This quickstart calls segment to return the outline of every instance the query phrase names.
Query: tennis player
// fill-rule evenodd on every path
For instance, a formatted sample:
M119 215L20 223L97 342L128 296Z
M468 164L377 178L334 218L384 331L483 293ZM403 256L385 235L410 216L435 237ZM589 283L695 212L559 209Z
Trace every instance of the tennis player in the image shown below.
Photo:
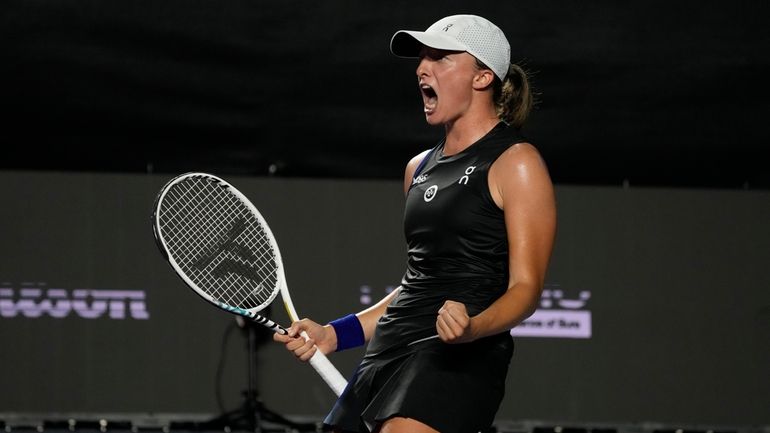
M418 58L417 83L422 93L424 117L430 125L442 125L446 136L433 148L418 154L406 166L404 190L406 194L404 229L408 246L408 260L401 286L372 307L322 325L306 319L293 323L287 336L274 336L301 360L308 360L317 349L327 354L368 343L366 353L349 384L324 421L326 428L339 432L420 433L426 432L471 433L491 426L504 394L504 384L514 345L509 331L533 313L538 303L555 237L556 215L554 194L548 171L536 148L525 140L519 132L532 106L532 96L525 71L510 62L510 44L499 27L479 16L457 15L443 18L424 31L397 31L391 41L391 51L397 56ZM296 337L302 329L309 333L309 342Z

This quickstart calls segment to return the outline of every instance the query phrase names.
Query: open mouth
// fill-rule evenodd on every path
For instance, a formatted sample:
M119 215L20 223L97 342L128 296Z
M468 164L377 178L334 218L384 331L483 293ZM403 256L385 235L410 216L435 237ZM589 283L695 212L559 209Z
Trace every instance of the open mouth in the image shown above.
M433 88L429 85L425 84L421 84L420 89L422 94L424 105L424 112L428 113L432 112L436 107L438 98L437 94Z

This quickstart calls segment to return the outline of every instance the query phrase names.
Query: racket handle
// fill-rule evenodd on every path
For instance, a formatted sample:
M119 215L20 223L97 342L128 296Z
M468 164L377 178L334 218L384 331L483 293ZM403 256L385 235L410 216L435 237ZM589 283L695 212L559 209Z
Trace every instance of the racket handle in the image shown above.
M288 331L280 325L273 321L267 318L248 310L229 305L218 301L213 301L218 307L235 314L246 317L257 323L261 324L281 335L287 335Z
M269 328L275 332L282 335L287 335L288 331L280 325L273 321L267 318L257 314L254 314L251 318L253 321L263 325Z
M347 381L339 372L322 352L317 348L316 353L311 357L309 361L312 366L328 385L330 386L337 396L340 396L347 386ZM305 331L301 331L302 338L309 339L308 335Z
M334 392L339 397L347 385L347 381L339 372L322 352L316 347L316 352L309 361L311 365ZM258 314L252 313L249 316L252 320L265 326L282 335L287 335L288 331L280 325ZM309 339L308 334L302 330L301 335L305 340Z

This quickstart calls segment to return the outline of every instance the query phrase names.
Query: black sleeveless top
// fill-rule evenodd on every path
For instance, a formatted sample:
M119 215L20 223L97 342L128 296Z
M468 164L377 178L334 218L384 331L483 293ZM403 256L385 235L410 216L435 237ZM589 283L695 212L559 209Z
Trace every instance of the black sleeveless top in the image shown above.
M497 207L489 191L488 172L493 162L509 147L524 140L517 130L501 122L486 135L460 153L450 156L443 156L444 141L440 142L428 155L407 193L404 220L404 227L408 248L408 260L400 293L391 303L379 321L367 351L367 357L376 357L383 353L405 347L408 343L437 334L435 324L438 310L447 299L465 304L471 317L480 313L506 291L508 283L508 245L503 211Z

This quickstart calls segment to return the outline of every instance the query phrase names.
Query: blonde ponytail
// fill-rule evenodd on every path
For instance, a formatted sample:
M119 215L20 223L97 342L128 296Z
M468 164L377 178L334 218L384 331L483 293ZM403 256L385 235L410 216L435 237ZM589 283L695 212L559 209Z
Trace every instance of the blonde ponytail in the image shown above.
M494 97L498 117L517 128L521 128L524 124L533 106L534 102L533 92L530 85L528 73L516 64L511 64L507 75L500 88L499 94Z

